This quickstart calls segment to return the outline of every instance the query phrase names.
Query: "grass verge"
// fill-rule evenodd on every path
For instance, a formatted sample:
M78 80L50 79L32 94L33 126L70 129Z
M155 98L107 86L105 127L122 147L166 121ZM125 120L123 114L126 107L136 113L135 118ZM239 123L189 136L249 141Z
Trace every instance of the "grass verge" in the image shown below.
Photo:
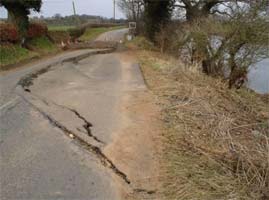
M27 49L20 46L21 45L6 43L8 44L1 44L0 49L0 57L1 55L0 62L0 66L3 70L7 65L8 69L10 65L18 64L24 61L30 60L30 59L38 57L52 53L56 53L59 50L55 44L50 41L47 37L43 36L44 37L35 38L28 42L27 45Z
M91 28L87 28L87 29L83 35L79 38L82 41L91 41L95 39L100 35L103 33L114 30L116 30L124 28L123 26L119 26L115 27L107 27Z
M163 183L163 191L164 199L197 199L202 200L231 199L258 199L262 200L269 199L269 107L268 97L263 97L246 89L236 90L229 90L226 83L221 80L204 75L195 68L188 68L175 59L157 52L138 50L137 54L148 86L155 94L162 108L162 118L166 126L166 130L163 134L164 151L162 157L163 176L160 178Z
M34 50L38 52L40 53L38 54L45 54L52 53L57 51L57 49L56 45L53 44L47 37L43 36L41 37L36 38L32 39L29 43L29 46Z
M38 56L38 54L21 47L19 45L7 44L1 44L0 49L0 55L1 59L0 60L0 67L7 65L18 63L26 59L30 59L34 57Z

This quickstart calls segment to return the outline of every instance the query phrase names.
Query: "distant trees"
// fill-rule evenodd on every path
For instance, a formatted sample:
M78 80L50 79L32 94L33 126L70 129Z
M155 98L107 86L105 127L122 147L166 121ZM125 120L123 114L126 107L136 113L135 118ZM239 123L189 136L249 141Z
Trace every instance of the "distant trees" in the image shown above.
M61 19L62 18L61 14L57 13L52 17L56 19Z
M31 10L39 12L43 1L39 0L0 0L0 6L4 6L7 9L8 13L8 20L15 25L16 25L19 31L20 36L23 37L26 35L28 26L29 24L29 19L28 15L29 15Z

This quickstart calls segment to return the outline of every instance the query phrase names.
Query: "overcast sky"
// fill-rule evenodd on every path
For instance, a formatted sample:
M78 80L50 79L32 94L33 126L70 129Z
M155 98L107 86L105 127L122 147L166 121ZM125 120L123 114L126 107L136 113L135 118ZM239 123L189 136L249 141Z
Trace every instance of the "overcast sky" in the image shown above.
M98 15L110 18L114 17L113 16L113 0L74 0L76 7L77 14L81 14ZM59 13L64 16L67 15L73 15L72 0L43 0L43 4L41 9L41 13L38 15L42 15L46 17L52 16L57 13ZM2 8L0 10L0 17L2 18L7 16L7 15L6 11ZM122 18L124 17L122 13L117 9L116 12L116 18Z

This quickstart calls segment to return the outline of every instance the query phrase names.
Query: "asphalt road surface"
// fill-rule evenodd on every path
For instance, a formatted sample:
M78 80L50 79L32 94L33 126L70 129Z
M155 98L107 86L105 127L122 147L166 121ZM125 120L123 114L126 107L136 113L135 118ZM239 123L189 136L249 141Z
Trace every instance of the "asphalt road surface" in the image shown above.
M119 199L119 193L115 179L119 180L128 185L128 178L102 151L112 140L112 133L117 127L120 115L117 108L120 104L122 95L129 91L140 90L145 87L138 65L134 62L125 58L118 52L92 55L80 60L68 59L93 52L95 50L78 50L56 56L52 58L37 62L28 66L5 72L0 72L0 169L0 200L43 200L48 199L81 200L94 199L98 200L107 199ZM127 29L106 33L97 39L121 41Z

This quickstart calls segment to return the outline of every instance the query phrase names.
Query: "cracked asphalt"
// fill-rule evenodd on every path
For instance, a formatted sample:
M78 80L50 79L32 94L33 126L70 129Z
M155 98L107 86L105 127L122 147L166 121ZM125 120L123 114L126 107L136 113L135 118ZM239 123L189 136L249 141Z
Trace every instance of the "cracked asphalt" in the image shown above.
M41 61L29 66L6 72L0 73L0 165L0 197L4 200L40 200L50 199L81 200L94 199L98 200L107 199L119 199L119 192L115 181L122 181L125 185L130 183L125 173L103 153L104 148L112 142L113 138L112 133L117 130L120 120L119 108L123 95L131 91L140 91L146 89L143 80L138 64L132 60L125 59L120 52L92 55L78 61L61 62L62 60L94 51L95 50L78 50L56 56L50 59ZM103 34L98 40L111 40L119 41L125 33L126 29ZM23 86L17 83L28 77L32 79L32 85ZM31 78L31 74L52 64L48 70Z

